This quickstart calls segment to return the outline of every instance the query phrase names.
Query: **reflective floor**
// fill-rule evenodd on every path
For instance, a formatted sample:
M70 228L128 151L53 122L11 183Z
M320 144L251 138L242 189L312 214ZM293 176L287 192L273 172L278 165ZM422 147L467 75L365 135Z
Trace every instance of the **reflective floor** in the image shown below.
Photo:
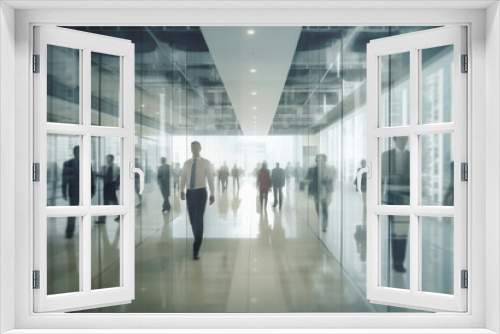
M142 198L142 205L136 208L136 299L130 304L91 310L86 312L366 312L409 311L373 305L366 300L360 281L348 274L308 224L307 216L314 212L313 202L304 191L296 191L293 182L285 192L285 200L282 210L272 207L272 198L263 211L257 203L256 191L253 177L246 177L242 182L240 191L234 190L230 181L227 192L216 191L216 202L207 208L205 215L205 232L199 261L192 261L192 233L187 219L185 202L179 200L178 195L172 197L172 211L162 214L162 197L156 185L149 184ZM119 282L119 224L111 217L107 217L105 224L92 224L92 289L117 286ZM71 262L78 258L78 233L71 239L63 239L65 224L59 224L60 233L50 233L49 257L54 259L48 273L54 273L49 281L55 283L48 289L57 293L76 290L67 287L78 281L78 266ZM344 254L345 258L359 263L350 263L364 272L364 261L353 246L353 254ZM60 274L69 270L68 275ZM335 229L330 225L329 231Z

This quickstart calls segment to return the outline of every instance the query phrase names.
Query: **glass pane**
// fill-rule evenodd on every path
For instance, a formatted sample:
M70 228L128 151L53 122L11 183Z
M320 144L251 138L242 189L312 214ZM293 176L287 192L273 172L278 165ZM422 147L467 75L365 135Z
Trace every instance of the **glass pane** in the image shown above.
M410 145L408 136L403 136L399 137L389 137L380 139L381 151L381 204L386 205L409 205L410 185L410 153L409 149Z
M100 53L92 52L91 59L91 94L92 98L91 103L92 111L91 120L91 125L119 127L120 105L120 85L121 81L120 76L120 57Z
M80 243L79 242L79 217L56 217L47 219L47 294L49 295L80 291L79 266L80 261L79 254Z
M380 237L381 253L381 286L404 289L409 289L410 279L410 258L409 253L410 245L409 224L410 220L409 216L381 216L381 233Z
M120 165L121 159L120 155L121 151L121 138L111 137L92 137L91 148L92 170L96 170L97 179L95 192L98 194L92 198L92 205L120 205L120 185L121 181L120 172Z
M422 257L421 261L422 275L422 291L450 294L454 293L453 283L454 261L454 219L447 217L421 217L421 223Z
M409 96L410 88L410 55L408 51L404 53L389 55L380 57L381 92L380 101L380 113L381 118L380 123L381 127L385 127L404 126L409 125L410 100Z
M425 135L421 136L422 152L426 152L421 156L422 190L422 196L421 205L454 206L454 174L453 147L453 134L449 134L439 134Z
M81 50L49 45L47 47L47 121L52 122L78 124L80 120L80 51Z
M80 155L79 151L80 137L75 135L67 135L47 134L47 206L57 206L80 205L80 189L79 185L80 179L80 167L81 165L79 161Z
M116 287L121 286L120 279L120 220L121 216L105 216L97 217L97 216L92 219L94 222L91 234L91 290Z
M422 71L421 88L421 116L423 124L449 122L453 121L453 51L453 45L439 47L421 50Z

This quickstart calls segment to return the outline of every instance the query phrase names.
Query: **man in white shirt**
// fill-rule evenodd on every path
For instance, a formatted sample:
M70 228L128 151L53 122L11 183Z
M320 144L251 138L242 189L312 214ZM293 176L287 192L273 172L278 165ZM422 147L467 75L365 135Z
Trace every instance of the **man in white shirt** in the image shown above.
M180 189L180 194L181 200L187 199L187 208L194 237L193 250L193 260L199 260L199 251L203 238L203 229L204 225L203 220L207 199L206 183L208 182L210 192L209 203L211 206L214 202L214 183L213 172L210 161L200 156L200 152L202 148L200 142L194 141L191 144L192 158L186 161L181 172ZM187 185L186 194L184 191Z

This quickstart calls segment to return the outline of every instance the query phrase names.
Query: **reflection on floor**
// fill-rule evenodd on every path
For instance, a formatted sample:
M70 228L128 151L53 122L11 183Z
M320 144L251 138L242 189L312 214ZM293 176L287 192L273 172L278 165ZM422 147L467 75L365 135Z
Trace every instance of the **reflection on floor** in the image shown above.
M365 261L358 234L355 238L356 224L349 231L349 251L344 251L344 259L353 262L348 265L360 271L358 277L347 272L325 246L326 240L318 238L313 227L315 218L314 204L305 192L296 192L293 183L285 193L286 199L281 211L272 207L272 198L267 208L261 211L258 203L253 178L246 178L239 191L235 191L230 184L227 194L217 191L215 204L207 208L205 215L205 232L199 261L191 260L192 234L186 214L185 202L180 201L177 194L169 199L173 200L172 211L162 215L162 198L158 188L151 183L142 198L142 205L136 208L136 299L130 304L91 310L86 312L338 312L366 312L409 311L404 309L375 306L367 302L360 277L365 277ZM119 226L112 217L107 217L106 224L93 224L92 229L93 248L92 253L92 288L112 286L119 276L119 264L116 238L119 234ZM52 243L77 244L78 234L72 239L58 239ZM68 264L60 255L54 262L60 267L77 268ZM335 233L335 215L331 214L328 233ZM78 271L68 274L67 281L77 281ZM59 237L64 231L62 224ZM59 279L58 284L66 284Z

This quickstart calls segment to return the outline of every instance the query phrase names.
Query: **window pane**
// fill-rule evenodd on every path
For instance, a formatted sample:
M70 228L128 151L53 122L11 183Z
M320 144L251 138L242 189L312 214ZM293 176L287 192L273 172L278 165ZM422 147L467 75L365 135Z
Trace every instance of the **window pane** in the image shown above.
M409 254L410 244L409 216L380 216L381 230L380 240L381 250L381 261L380 274L381 279L380 286L404 289L409 289L410 279L410 258Z
M421 205L454 206L454 172L453 149L453 134L434 134L432 135L425 135L421 136L421 150L426 153L421 155L422 191L422 196Z
M92 205L120 205L120 188L121 178L120 174L121 166L121 139L113 137L92 137L91 145L92 145L91 153L92 165L92 170L96 171L97 180L96 185L96 195L92 199Z
M52 122L78 124L80 119L80 50L50 45L49 45L47 47L47 121Z
M381 204L386 205L409 205L410 185L410 153L409 149L410 145L408 136L403 136L399 137L380 138L381 152Z
M47 294L49 295L80 291L80 272L79 268L80 264L79 252L80 244L79 234L80 217L54 217L47 219Z
M447 217L421 217L421 223L422 257L421 261L422 275L422 291L449 294L454 294L453 281L454 263L454 219Z
M421 88L421 116L423 124L433 123L452 122L453 118L453 45L439 47L421 50L422 71Z
M120 85L121 81L120 76L120 57L100 53L92 52L91 59L91 92L92 98L91 102L92 112L91 117L92 121L92 125L119 127L120 107Z
M380 101L381 127L385 127L404 126L409 125L410 100L409 96L410 88L410 55L408 51L404 53L389 55L380 57L381 92Z
M92 228L91 245L91 286L92 290L116 287L121 286L120 279L120 220L121 216L104 216L102 217L93 217L94 224Z
M47 134L47 206L73 206L81 204L80 197L80 169L81 165L80 160L80 137L73 135L67 135Z

